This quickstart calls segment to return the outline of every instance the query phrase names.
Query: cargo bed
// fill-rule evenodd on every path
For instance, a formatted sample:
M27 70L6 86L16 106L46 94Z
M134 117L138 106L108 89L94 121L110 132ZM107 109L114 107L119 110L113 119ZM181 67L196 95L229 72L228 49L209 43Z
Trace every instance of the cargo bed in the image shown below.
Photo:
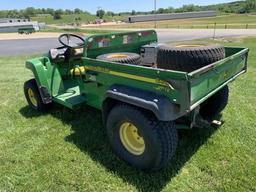
M174 120L187 114L192 111L202 103L240 75L246 72L247 66L248 48L225 47L226 58L189 73L185 72L133 65L116 63L97 59L97 56L105 53L128 52L140 54L140 48L142 46L157 42L157 36L156 32L152 30L147 31L117 33L102 35L96 35L89 37L85 41L83 56L78 60L74 60L72 64L54 64L47 56L27 61L27 68L31 69L34 74L44 74L40 76L35 75L38 85L48 90L48 94L52 96L52 100L72 109L77 108L77 106L88 105L101 110L104 103L109 97L109 93L116 94L111 96L124 102L132 103L134 105L152 110L153 109L159 111L169 110L170 114L162 112L164 117L159 120ZM151 101L152 97L158 98L163 98L167 104L161 104ZM71 78L67 71L79 68L78 73ZM70 89L79 91L74 91L74 95L68 94ZM151 97L145 97L145 95L156 95ZM172 107L168 108L169 103Z
M179 110L175 111L179 114L175 117L181 116L193 110L203 102L227 84L246 71L247 65L248 48L225 47L226 57L219 61L206 66L190 73L186 72L162 69L150 67L137 66L126 64L121 65L113 62L105 61L96 59L97 56L104 53L129 52L140 53L140 47L144 45L157 42L156 31L141 31L139 32L121 33L117 34L99 35L93 36L87 39L87 48L83 62L87 72L95 74L98 83L105 85L104 91L107 91L111 85L122 85L146 91L153 92L157 94L166 96L169 100L171 102L178 106ZM99 104L105 100L105 95L98 97ZM95 107L101 108L101 106L92 105ZM127 95L132 97L134 95Z
M197 106L219 90L240 75L246 72L247 68L247 59L249 49L245 48L225 47L226 54L226 58L217 62L204 67L188 74L189 87L190 97L190 110L193 110Z

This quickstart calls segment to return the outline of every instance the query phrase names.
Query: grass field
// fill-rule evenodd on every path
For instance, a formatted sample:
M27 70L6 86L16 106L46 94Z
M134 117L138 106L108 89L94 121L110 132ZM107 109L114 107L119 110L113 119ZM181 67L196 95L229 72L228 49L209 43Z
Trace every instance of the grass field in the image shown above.
M55 107L47 113L41 114L29 109L23 95L23 82L32 78L32 74L24 68L24 61L30 57L25 56L19 57L0 57L0 166L0 191L122 191L224 191L251 192L256 191L256 117L255 110L256 98L255 94L256 90L256 38L237 40L225 44L251 48L249 62L249 70L230 85L230 101L221 118L225 121L223 127L202 130L198 129L180 132L180 140L177 152L167 168L158 173L148 174L135 170L112 154L101 120L100 112L89 107L71 114L59 107Z
M117 30L112 30L114 31L107 29L89 29L91 28L87 29L73 28L57 28L51 27L47 27L39 31L42 32L52 32L63 33L67 33L84 34L88 35L99 34L112 33L123 32L127 30L121 30L120 28L120 32L117 28Z
M78 22L88 23L90 21L94 21L97 17L95 15L83 14L73 14L71 15L62 15L62 18L57 20L54 20L52 16L42 16L32 17L31 19L35 21L44 22L47 24L65 24L72 23L76 22L75 18L81 18L81 21ZM113 19L118 20L120 20L124 17L116 16L113 17L109 16L106 15L102 18L108 21L112 21Z
M169 20L163 21L158 21L157 23L157 27L160 28L212 28L214 27L214 23L216 23L216 28L246 28L256 28L256 15L238 14L234 14L230 15L223 15L215 17L204 18L190 19ZM99 26L103 28L105 28L103 27L112 28L154 28L154 22L140 22L138 23L134 23L118 25L106 26Z

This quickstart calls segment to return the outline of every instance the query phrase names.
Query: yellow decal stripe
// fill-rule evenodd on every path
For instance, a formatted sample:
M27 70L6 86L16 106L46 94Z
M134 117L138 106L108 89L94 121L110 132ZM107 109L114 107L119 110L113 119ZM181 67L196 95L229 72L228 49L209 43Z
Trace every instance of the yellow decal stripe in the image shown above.
M92 70L95 71L109 74L121 77L123 77L127 78L141 81L151 83L160 85L165 86L173 90L175 90L174 89L171 84L165 81L158 79L151 78L139 76L125 73L121 72L112 71L106 68L90 66L86 66L83 68L85 69L80 71Z
M109 71L109 75L110 74L117 76L123 77L136 80L142 81L150 83L157 84L161 85L166 86L174 90L174 88L167 82L157 79L150 78L146 77L139 76L125 73L113 71Z

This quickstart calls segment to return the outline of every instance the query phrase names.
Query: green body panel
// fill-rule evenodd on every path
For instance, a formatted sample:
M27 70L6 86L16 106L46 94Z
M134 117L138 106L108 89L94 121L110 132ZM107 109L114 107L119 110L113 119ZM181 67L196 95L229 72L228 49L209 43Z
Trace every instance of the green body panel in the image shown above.
M123 52L127 52L140 53L140 47L143 45L155 42L157 42L157 35L155 31L154 30L150 30L148 31L129 32L123 33L117 33L102 35L95 35L88 38L86 40L84 52L84 56L87 57L91 58L95 58L99 55L107 53Z
M199 104L215 93L217 91L223 87L237 76L245 72L247 68L247 57L248 49L238 48L226 48L226 53L233 53L233 55L226 54L228 56L224 59L211 65L188 74L190 82L191 92L190 90L191 95L190 99L191 105L190 109L193 109Z
M50 92L53 97L57 96L59 94L65 90L63 81L59 70L57 66L52 64L48 58L46 57L40 57L42 58L31 59L33 60L28 60L26 63L26 67L30 69L33 73L36 79L38 86L43 86L47 88Z
M190 73L147 67L124 64L123 65L95 59L99 55L112 52L132 52L139 53L140 47L146 44L157 42L157 36L155 31L140 31L137 32L113 34L94 36L87 38L84 48L84 56L78 60L67 63L63 62L59 63L53 63L46 57L37 58L27 61L26 66L34 73L38 86L45 86L52 96L52 100L72 109L79 107L85 104L94 107L98 109L102 109L102 105L106 97L106 93L112 85L124 85L129 87L152 92L166 97L172 103L178 106L181 112L188 114L208 98L224 86L246 71L247 65L248 48L240 48L226 47L226 58L222 60ZM73 76L70 70L79 67L84 67L86 71L81 71L80 75ZM178 127L185 127L181 125Z
M143 90L150 91L164 95L170 99L174 103L180 104L185 111L186 105L186 101L182 95L188 95L188 91L185 87L187 87L187 77L185 73L175 72L170 71L169 73L164 70L159 70L150 68L131 65L123 65L101 61L97 61L96 59L92 59L84 58L84 64L90 69L87 73L87 80L92 83L85 83L85 89L89 97L93 97L92 104L88 98L88 104L99 109L101 108L102 101L105 99L105 93L107 89L111 86L115 84L122 85ZM95 81L90 80L93 75ZM165 81L170 85L165 85ZM102 94L97 94L100 92ZM181 87L185 88L180 89Z

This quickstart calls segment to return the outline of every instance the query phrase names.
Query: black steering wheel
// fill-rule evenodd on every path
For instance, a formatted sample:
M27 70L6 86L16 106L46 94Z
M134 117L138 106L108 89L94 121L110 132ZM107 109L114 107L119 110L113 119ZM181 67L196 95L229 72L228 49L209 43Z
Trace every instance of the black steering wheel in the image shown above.
M64 34L60 35L58 39L61 44L66 47L75 49L76 48L82 48L84 46L85 42L85 40L81 37L77 35L73 34ZM72 40L73 37L73 42Z

